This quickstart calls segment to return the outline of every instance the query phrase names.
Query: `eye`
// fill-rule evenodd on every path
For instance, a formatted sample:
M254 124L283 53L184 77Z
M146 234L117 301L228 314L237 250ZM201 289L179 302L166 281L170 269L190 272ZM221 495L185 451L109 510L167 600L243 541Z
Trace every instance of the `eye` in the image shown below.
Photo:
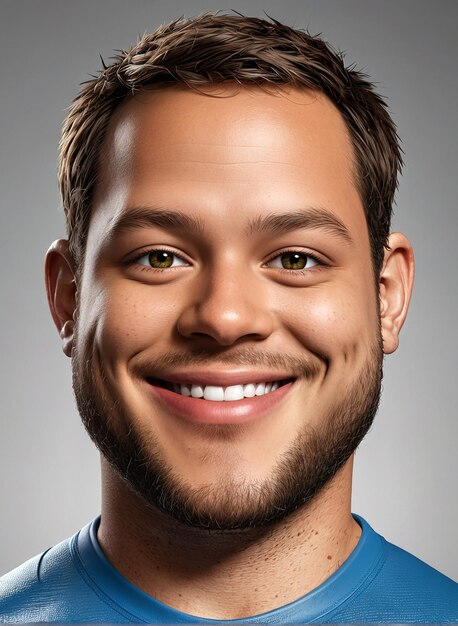
M155 249L147 252L132 261L151 269L158 269L158 270L187 265L187 263L177 255L168 250L162 249Z
M313 256L304 252L294 251L287 251L280 254L268 261L267 266L277 268L288 270L307 270L321 263Z

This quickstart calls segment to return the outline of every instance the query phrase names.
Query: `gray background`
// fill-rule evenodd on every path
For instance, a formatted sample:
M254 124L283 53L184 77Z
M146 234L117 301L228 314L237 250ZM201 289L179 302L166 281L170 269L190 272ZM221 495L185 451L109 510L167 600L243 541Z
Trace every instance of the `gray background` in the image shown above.
M394 228L406 232L416 249L417 279L410 314L402 334L400 351L386 359L383 401L376 423L357 453L353 508L385 536L452 577L458 578L456 531L458 524L456 488L457 406L457 365L458 343L456 324L458 248L457 175L457 1L372 0L192 1L174 0L166 5L150 0L17 0L0 2L1 182L1 285L0 542L0 574L73 533L99 512L99 456L80 424L71 393L69 360L63 355L45 300L42 259L50 242L65 232L56 182L56 150L65 109L76 93L78 84L99 68L99 52L107 59L115 48L127 48L144 32L182 14L192 16L206 10L233 9L256 16L265 12L296 27L308 27L312 33L322 32L324 37L372 76L387 99L403 140L406 165L399 193Z

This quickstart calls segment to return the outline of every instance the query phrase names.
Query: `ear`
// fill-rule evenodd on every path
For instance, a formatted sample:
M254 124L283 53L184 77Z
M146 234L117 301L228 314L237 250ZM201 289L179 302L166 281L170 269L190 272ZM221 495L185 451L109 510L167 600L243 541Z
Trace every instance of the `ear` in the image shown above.
M68 248L68 240L57 240L52 244L47 253L45 261L45 276L47 296L52 316L61 338L63 351L67 356L71 356L73 345L76 305L77 301L76 294L77 290L75 265Z
M406 317L410 301L414 279L414 258L412 246L407 238L402 233L392 233L389 238L389 249L386 250L382 269L380 276L380 305L381 327L384 354L390 354L397 349L399 342L399 334Z

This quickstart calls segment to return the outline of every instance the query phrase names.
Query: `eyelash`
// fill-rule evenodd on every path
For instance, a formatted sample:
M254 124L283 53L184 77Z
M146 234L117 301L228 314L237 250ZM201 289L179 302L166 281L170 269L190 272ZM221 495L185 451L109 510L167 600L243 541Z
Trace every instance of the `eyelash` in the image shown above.
M318 264L312 269L318 270L324 267L325 263L315 255L306 251L297 249L288 249L272 255L266 262L266 264L271 262L277 258L289 254L302 254ZM173 250L162 246L148 249L142 252L135 257L127 261L127 265L133 265L137 263L139 259L155 251L161 251L168 252L173 255L186 262L184 258ZM286 273L290 275L301 276L310 273L311 269L291 269L281 268L282 273ZM139 264L138 267L140 271L155 272L163 272L166 270L171 271L179 269L179 267L161 268L155 268L149 267Z
M326 264L317 256L302 249L287 249L273 254L266 262L266 264L284 255L291 254L301 254L307 257L318 264L312 268L313 270L317 270L322 269ZM311 269L289 269L285 268L281 268L282 273L286 273L290 275L298 276L303 276L310 273ZM268 269L274 269L273 267Z
M165 246L155 247L143 251L133 258L127 261L127 265L134 265L143 257L155 251L162 251L167 252L185 262L187 262L182 256L178 254L173 250ZM183 266L167 268L158 268L148 267L144 265L138 264L138 268L142 271L153 272L164 272L165 270L172 271L178 269Z

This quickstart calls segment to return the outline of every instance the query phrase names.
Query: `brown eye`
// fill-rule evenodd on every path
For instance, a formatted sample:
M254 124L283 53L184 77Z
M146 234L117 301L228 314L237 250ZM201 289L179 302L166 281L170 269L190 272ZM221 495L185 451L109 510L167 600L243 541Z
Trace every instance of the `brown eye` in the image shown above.
M148 260L151 267L159 269L171 267L173 263L174 255L166 250L154 250L148 254Z
M307 260L307 255L300 253L294 252L296 253L286 253L281 255L281 261L283 269L302 269L306 266Z
M292 270L307 270L312 269L315 265L320 265L320 262L311 255L304 252L296 251L288 251L278 255L272 259L267 264L268 267L272 267L277 269Z
M159 270L189 265L180 256L170 251L162 249L154 249L145 253L140 257L133 261L150 269L155 269Z

